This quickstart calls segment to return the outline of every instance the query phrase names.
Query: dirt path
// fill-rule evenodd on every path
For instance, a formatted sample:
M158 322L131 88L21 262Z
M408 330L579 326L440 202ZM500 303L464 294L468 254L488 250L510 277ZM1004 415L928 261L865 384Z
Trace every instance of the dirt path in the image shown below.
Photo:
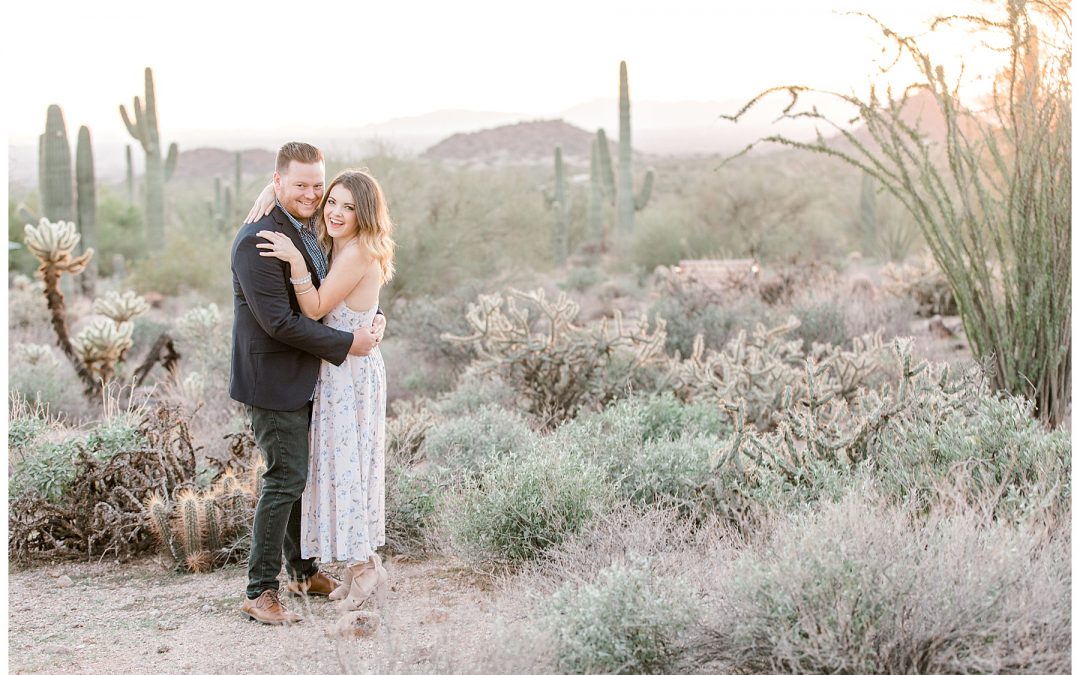
M239 611L247 571L238 565L202 575L178 575L164 570L152 559L125 564L94 563L66 564L39 567L9 574L9 672L176 673L271 672L275 673L414 672L434 668L430 661L449 634L459 647L477 643L485 637L483 617L489 612L492 595L481 578L454 561L440 559L418 563L386 560L391 577L391 588L377 634L367 638L343 638L330 634L338 615L332 603L323 598L304 600L288 598L285 604L304 616L302 623L288 627L266 626L249 621Z

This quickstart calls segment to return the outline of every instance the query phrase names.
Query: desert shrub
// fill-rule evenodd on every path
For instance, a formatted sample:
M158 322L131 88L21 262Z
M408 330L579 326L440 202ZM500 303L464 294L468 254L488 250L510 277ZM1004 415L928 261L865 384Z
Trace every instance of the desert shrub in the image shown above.
M700 486L708 481L712 470L711 458L718 446L718 439L710 436L688 435L682 438L673 439L649 440L629 453L609 454L605 467L621 498L638 505L656 504L660 503L677 505L684 512L711 507L712 494L701 492Z
M582 529L608 508L612 495L600 468L572 453L551 451L502 457L468 485L447 506L446 521L451 543L468 560L499 565L512 565L534 559L547 549Z
M224 316L215 302L208 305L192 308L178 318L175 325L175 332L180 344L178 345L188 366L208 375L227 372L230 366L231 344L231 322Z
M579 410L599 407L633 387L652 365L661 361L665 330L659 321L652 330L644 318L635 329L625 325L619 312L610 320L584 326L574 324L579 308L563 294L549 303L542 290L529 293L511 290L508 299L498 295L481 295L470 307L467 315L472 335L448 337L458 342L471 345L477 355L475 365L480 373L496 373L516 391L525 410L549 428L577 414Z
M431 401L424 399L400 399L390 404L391 414L387 421L386 433L387 443L386 452L389 465L409 466L422 456L421 450L428 432L441 418L433 409Z
M678 658L688 629L698 615L699 604L689 587L680 579L659 576L647 560L632 557L627 564L616 563L603 570L589 583L567 584L553 595L546 604L545 619L555 639L559 671L573 673L614 672L681 672L684 666Z
M854 489L840 502L801 516L777 516L763 544L747 550L735 563L730 574L714 575L709 595L714 598L697 651L699 663L727 671L808 673L831 672L1067 672L1070 666L1069 545L1067 536L1000 523L986 525L971 509L925 523L904 509L878 505L865 484Z
M989 507L993 515L1012 521L1039 514L1061 517L1068 512L1071 493L1071 437L1066 430L1049 431L1032 416L1032 402L1004 395L979 396L972 410L956 411L939 424L923 421L913 426L886 451L879 454L875 460L883 490L901 500L910 500L923 512L942 500L958 500Z
M936 315L955 315L959 313L954 293L944 273L932 258L925 257L915 264L888 264L882 270L882 274L889 280L882 289L895 297L911 299L917 307L918 316L929 317Z
M44 283L40 280L33 280L29 277L21 274L13 276L8 291L8 324L9 330L25 330L30 331L37 335L51 335L50 318L44 293Z
M485 406L476 412L460 417L454 417L437 424L427 431L421 451L431 463L457 471L475 471L502 457L522 454L531 451L537 439L520 413L493 406Z
M673 354L677 352L684 357L692 353L695 337L702 334L705 348L719 350L741 330L750 330L758 323L769 323L776 312L752 295L728 299L699 284L687 284L683 289L666 293L650 306L648 312L651 320L661 316L666 322L666 352Z
M102 555L110 553L121 560L152 548L148 524L143 512L144 502L156 493L172 497L181 489L194 487L196 478L195 451L186 421L174 407L159 405L153 409L140 409L108 419L84 437L73 435L72 446L37 448L26 453L25 466L14 466L12 497L9 507L9 555L15 561L24 562L34 555ZM47 473L39 484L31 471L42 452L49 452L51 460L44 465ZM131 444L133 436L127 425L138 419L137 443Z
M419 471L402 467L396 467L389 470L386 488L386 544L395 554L419 557L435 549L439 510L442 497L449 489L450 479L445 473L436 469L430 469Z
M496 374L485 374L474 368L467 368L458 380L456 386L450 391L440 395L433 405L442 415L449 417L468 414L478 411L481 407L496 406L510 410L516 408L517 394L513 387Z
M111 276L120 271L115 267L114 258L119 255L129 265L145 257L147 252L147 243L145 239L145 227L142 212L138 205L129 203L124 199L110 195L107 189L102 189L98 204L97 232L95 242L95 263L101 276Z
M565 290L575 291L580 293L586 291L602 282L606 278L601 270L594 266L573 266L567 272L564 279L559 283L559 287Z
M32 402L36 402L46 407L53 413L65 412L76 417L81 416L87 405L82 393L82 386L73 370L51 353L51 347L47 357L39 359L17 348L8 360L10 364L8 385L9 393L18 395Z
M222 303L231 298L230 273L231 240L222 235L211 236L210 231L200 224L198 228L184 227L170 233L163 246L132 265L130 284L140 293L155 292L164 295L174 296L188 290L200 292Z
M884 339L888 340L895 337L905 337L911 335L911 323L916 314L915 302L909 298L886 295L869 296L858 294L853 294L842 302L845 315L846 332L848 336L863 335L880 331Z
M840 346L846 344L851 337L847 332L847 318L842 299L835 296L810 298L801 303L795 303L790 311L799 321L799 326L792 335L803 339L804 345L808 347L815 342Z
M24 456L13 469L9 482L9 493L14 499L24 494L39 496L50 503L57 503L69 487L75 476L74 461L78 455L79 445L76 438L68 438L63 440L42 442L29 449L24 449Z

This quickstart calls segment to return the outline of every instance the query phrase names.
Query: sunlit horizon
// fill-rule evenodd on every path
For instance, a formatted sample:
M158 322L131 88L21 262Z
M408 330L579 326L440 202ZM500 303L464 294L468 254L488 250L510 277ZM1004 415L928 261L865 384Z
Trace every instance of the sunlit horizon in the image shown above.
M551 2L528 13L504 3L477 0L462 6L419 3L327 4L324 12L297 11L282 3L262 4L258 10L196 0L179 15L162 14L132 0L107 5L21 5L9 11L15 25L46 25L61 13L63 21L44 31L17 31L7 40L9 91L17 92L8 111L8 143L34 143L43 129L47 105L61 105L70 133L86 123L98 141L114 142L128 139L117 108L143 93L143 68L153 67L162 139L212 130L348 129L441 110L477 110L552 116L574 105L617 96L619 60L628 61L632 98L641 101L738 101L772 85L803 84L864 95L878 64L887 59L880 34L867 19L841 14L856 9L873 14L904 32L924 32L932 16L986 6L969 0L911 2L902 10L885 1L813 3L773 0L738 9L698 0L677 0L661 10L645 4ZM961 45L934 45L948 69L963 53L969 71L994 71L989 62L976 60ZM877 83L898 86L916 75L911 68L897 70ZM276 34L306 24L309 41Z

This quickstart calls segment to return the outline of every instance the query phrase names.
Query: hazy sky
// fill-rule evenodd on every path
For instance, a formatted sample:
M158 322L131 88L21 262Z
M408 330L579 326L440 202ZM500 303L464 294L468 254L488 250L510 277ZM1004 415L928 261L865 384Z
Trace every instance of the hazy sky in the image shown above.
M62 105L71 136L80 124L88 124L99 141L127 138L116 107L143 93L143 67L154 68L162 135L206 129L271 129L292 127L349 127L448 108L551 114L581 102L617 95L619 60L628 60L632 96L643 101L728 100L746 96L773 84L800 83L862 91L880 53L881 40L867 21L835 13L855 7L875 14L902 30L921 30L933 14L978 4L970 0L763 0L735 3L718 0L668 0L664 2L560 0L526 3L501 0L438 2L339 0L244 3L225 0L60 2L41 0L8 5L4 43L9 141L37 141L50 102Z

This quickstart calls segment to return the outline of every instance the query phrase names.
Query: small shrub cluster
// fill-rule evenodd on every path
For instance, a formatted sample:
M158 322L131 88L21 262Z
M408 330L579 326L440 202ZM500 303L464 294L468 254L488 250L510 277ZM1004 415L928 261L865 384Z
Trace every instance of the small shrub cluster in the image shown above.
M566 584L546 601L545 622L555 639L559 671L573 673L614 672L682 672L685 666L678 657L682 651L680 643L699 614L699 603L688 586L680 580L660 577L646 559L633 557L625 563L615 563L600 572L592 583Z
M450 477L436 469L419 470L402 467L395 467L389 470L386 485L386 546L396 554L411 557L421 557L438 549L437 531L439 526L440 507L451 483Z
M195 452L187 423L176 408L159 404L156 408L139 410L117 417L70 444L57 449L46 439L39 450L70 469L49 463L43 472L35 474L32 467L39 464L37 447L25 449L23 462L14 467L9 508L9 557L23 563L35 555L88 556L112 555L121 560L146 551L152 546L142 504L154 493L173 495L185 488L194 488L197 478ZM137 423L137 433L127 425Z
M935 315L951 316L959 313L954 293L940 267L932 258L924 257L918 264L899 264L891 263L882 268L882 274L890 280L884 287L885 291L897 297L912 299L917 306L917 315L930 318Z
M494 406L485 406L476 412L459 417L452 417L427 430L422 447L423 455L431 464L458 472L470 472L481 471L490 463L507 456L527 454L532 451L537 439L523 417L518 413Z
M494 462L458 494L448 508L447 525L452 544L465 558L481 563L500 565L513 565L534 559L549 547L556 545L585 527L611 504L611 491L600 469L577 455L565 452L535 452L519 456L506 456Z
M1002 522L988 524L971 508L926 523L903 508L882 506L873 498L871 485L862 485L839 501L804 515L778 515L762 546L744 550L730 572L709 580L714 601L694 653L700 666L738 672L915 672L926 673L979 672L1068 672L1070 667L1070 611L1068 587L1070 553L1067 537L1052 536L1037 528L1017 528Z

